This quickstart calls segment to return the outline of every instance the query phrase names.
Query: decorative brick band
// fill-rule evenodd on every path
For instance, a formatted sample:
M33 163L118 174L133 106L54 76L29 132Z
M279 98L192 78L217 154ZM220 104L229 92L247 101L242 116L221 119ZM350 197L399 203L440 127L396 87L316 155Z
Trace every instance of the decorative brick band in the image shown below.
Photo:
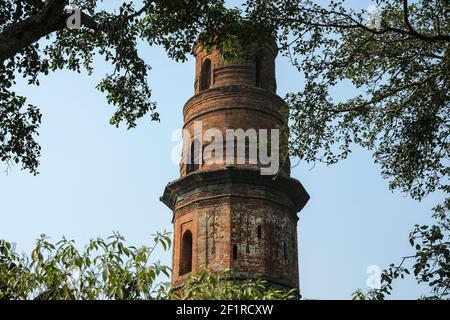
M246 106L238 105L227 105L225 106L215 107L211 107L204 111L203 112L195 113L190 117L186 119L184 124L183 129L190 125L190 121L191 122L203 116L223 111L230 110L250 110L265 114L276 118L279 120L280 124L284 123L284 120L280 114L269 109L265 109L258 107L251 106L245 105Z
M197 199L192 200L186 203L179 206L177 205L175 209L175 216L178 217L183 216L184 214L192 212L193 209L216 206L227 203L232 201L233 198L238 199L257 200L271 203L281 207L287 209L291 212L293 217L298 220L296 213L292 211L292 205L290 206L285 203L273 200L263 196L253 196L247 195L243 196L230 193L227 193L214 196L204 197Z
M184 106L183 111L185 122L189 121L191 116L187 116L199 105L203 105L218 101L217 104L223 103L224 98L231 97L229 98L235 97L238 93L240 102L247 97L252 101L258 101L254 103L245 103L245 108L250 108L257 109L263 112L269 110L270 114L276 116L283 122L285 121L284 117L278 110L277 106L286 105L283 99L277 95L259 87L230 85L227 86L211 88L195 95L188 100Z
M309 199L309 195L298 180L281 175L274 179L270 176L261 176L258 169L232 167L228 167L224 169L206 170L191 173L168 184L161 199L168 207L174 210L178 201L184 198L188 195L202 191L211 190L211 186L216 186L230 183L234 185L245 184L251 187L253 184L254 188L270 190L284 194L292 201L292 210L298 212L302 209Z

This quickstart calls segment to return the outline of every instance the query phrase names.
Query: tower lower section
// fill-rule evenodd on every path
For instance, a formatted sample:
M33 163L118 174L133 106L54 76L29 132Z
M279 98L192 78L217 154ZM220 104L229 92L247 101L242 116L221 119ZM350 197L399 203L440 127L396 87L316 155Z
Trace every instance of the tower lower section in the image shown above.
M228 167L227 168L194 172L168 184L161 200L173 210L174 235L173 260L173 273L172 282L174 287L180 286L191 274L203 269L214 271L232 270L236 276L245 279L263 278L274 286L290 289L299 287L297 243L297 214L308 201L309 196L299 181L283 175L274 178L270 176L262 176L258 169Z

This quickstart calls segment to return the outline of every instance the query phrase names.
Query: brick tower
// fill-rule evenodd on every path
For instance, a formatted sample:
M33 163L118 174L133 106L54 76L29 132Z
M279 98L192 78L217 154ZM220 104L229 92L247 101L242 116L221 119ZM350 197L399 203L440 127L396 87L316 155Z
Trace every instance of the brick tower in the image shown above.
M275 63L277 48L275 44L264 45L253 58L241 58L226 62L217 50L206 51L197 43L193 49L196 60L195 95L188 100L184 107L184 130L190 134L184 137L184 160L180 165L180 178L168 184L161 199L173 212L174 235L172 284L178 288L191 274L203 269L218 271L230 269L241 279L264 278L274 286L284 288L298 288L297 214L310 198L300 182L290 177L290 166L286 160L276 177L262 174L260 169L265 166L259 160L255 163L249 163L249 155L258 149L263 141L260 135L256 147L245 140L245 162L237 161L240 152L226 144L230 139L223 143L224 161L210 162L204 148L214 142L197 136L196 127L201 122L202 132L212 129L226 137L226 129L256 130L281 128L287 121L281 110L285 102L276 94ZM287 146L286 138L281 138L279 152ZM236 161L232 164L224 157L230 154Z

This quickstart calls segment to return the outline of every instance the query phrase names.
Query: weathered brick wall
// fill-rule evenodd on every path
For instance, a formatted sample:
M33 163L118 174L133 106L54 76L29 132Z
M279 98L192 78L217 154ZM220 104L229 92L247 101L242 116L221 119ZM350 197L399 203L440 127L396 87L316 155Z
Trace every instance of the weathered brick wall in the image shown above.
M255 129L258 133L260 129L267 129L269 139L271 135L270 129L279 129L283 134L283 127L287 120L280 111L284 103L282 99L275 95L259 88L239 86L228 87L221 87L208 90L195 96L187 102L184 108L184 114L185 122L184 127L190 134L191 138L195 137L194 127L196 122L201 122L203 134L210 129L217 129L221 131L225 144L226 129L241 129L245 131L249 129ZM225 166L223 162L215 163L208 163L207 158L204 162L200 164L200 169L204 170L214 169ZM279 162L287 161L282 168L282 174L289 175L290 170L289 159L282 158ZM250 165L247 157L247 164L237 164L237 153L235 157L234 165L245 167L261 167L260 162L256 165ZM286 148L287 144L287 135L281 136L280 148ZM181 177L187 174L187 167L183 162L180 168ZM222 152L225 157L226 150L225 145ZM209 143L205 141L202 146L204 147ZM189 150L188 144L185 150ZM258 145L252 147L257 149ZM285 154L280 151L280 155Z
M230 264L229 260L230 258L228 250L224 250L224 246L228 246L229 242L230 218L230 207L224 202L215 203L210 201L202 204L199 201L183 206L175 211L174 221L173 268L173 285L178 286L191 274L179 275L181 258L181 238L183 234L183 224L189 223L190 230L193 235L193 243L192 268L193 273L206 268L218 271L229 268Z
M233 199L232 206L231 237L231 243L238 245L238 252L237 259L232 261L232 268L237 271L244 277L249 278L262 276L274 282L291 287L298 287L298 270L296 236L296 219L288 209L272 202L258 199L244 199ZM258 226L261 226L261 238L258 238Z
M181 245L181 238L185 227L191 231L194 239L192 273L205 268L216 271L231 269L241 276L247 278L263 277L274 283L290 287L298 287L298 270L296 232L297 217L286 205L289 201L270 191L245 185L223 185L216 189L212 187L209 191L197 192L177 202L174 219L175 239L174 238L173 279L174 286L182 283L188 275L179 276ZM233 259L233 245L237 245L237 259ZM261 228L258 236L258 227Z

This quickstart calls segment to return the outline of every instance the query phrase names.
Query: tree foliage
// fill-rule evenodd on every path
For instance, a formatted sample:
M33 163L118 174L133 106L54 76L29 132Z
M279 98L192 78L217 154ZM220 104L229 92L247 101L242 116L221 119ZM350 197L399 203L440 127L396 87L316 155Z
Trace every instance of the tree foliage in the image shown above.
M231 270L227 270L217 273L205 270L202 270L190 277L182 287L176 290L172 290L169 298L179 300L290 300L298 298L296 290L287 290L277 289L268 285L266 281L261 279L251 280L238 280Z
M160 276L169 277L170 269L158 262L152 262L152 253L159 246L166 250L170 249L171 241L170 235L166 233L156 234L153 238L153 244L149 247L143 246L139 248L125 245L125 239L118 232L105 239L98 238L89 242L82 251L78 249L74 241L64 239L54 244L44 235L36 241L36 246L30 255L16 253L14 245L4 240L0 240L0 299L21 300L70 300L127 299L131 300L160 298L167 295L167 285L163 282L158 282Z
M287 7L281 5L270 9L280 22L285 40L281 39L285 52L291 56L293 63L305 76L305 87L301 92L289 94L287 100L291 110L291 153L307 161L320 161L331 164L347 157L351 151L351 147L356 144L373 151L375 162L380 164L383 176L389 180L391 189L399 189L419 200L434 190L449 191L447 183L449 172L447 160L449 156L449 115L450 51L450 14L448 1L423 1L408 5L407 1L378 1L379 18L378 25L371 26L366 13L347 9L338 2L331 4L329 8L322 8L307 1L291 1L292 5ZM342 101L333 97L333 90L342 80L360 91L358 95Z
M0 300L126 300L159 299L194 300L225 299L280 300L296 298L295 290L288 291L271 288L263 279L238 281L230 271L215 273L204 270L192 275L183 287L175 289L167 282L171 272L170 268L152 260L155 249L161 248L165 251L171 249L171 235L165 232L153 235L153 244L149 247L143 246L139 248L126 245L124 237L116 233L106 239L98 238L89 242L82 250L78 249L74 241L65 239L55 243L50 242L48 237L41 235L30 255L17 253L14 245L4 240L0 240Z
M0 0L0 159L10 165L21 162L22 168L36 174L39 162L40 148L36 140L41 119L41 114L38 107L27 103L24 96L13 91L17 76L25 77L30 85L39 85L39 77L53 71L65 69L80 73L84 68L89 75L94 71L92 63L96 56L102 57L111 67L110 73L106 74L96 88L105 93L108 103L115 107L115 111L109 123L118 127L122 122L129 128L135 127L137 120L148 114L153 121L159 120L155 102L151 100L151 91L148 79L149 65L139 56L138 42L162 45L166 48L170 57L180 60L184 60L199 32L214 21L221 21L223 1L144 0L137 4L131 1L123 1L121 5L115 4L113 9L107 10L102 0L31 0ZM67 20L75 13L66 10L75 4L81 11L81 28L67 28Z

